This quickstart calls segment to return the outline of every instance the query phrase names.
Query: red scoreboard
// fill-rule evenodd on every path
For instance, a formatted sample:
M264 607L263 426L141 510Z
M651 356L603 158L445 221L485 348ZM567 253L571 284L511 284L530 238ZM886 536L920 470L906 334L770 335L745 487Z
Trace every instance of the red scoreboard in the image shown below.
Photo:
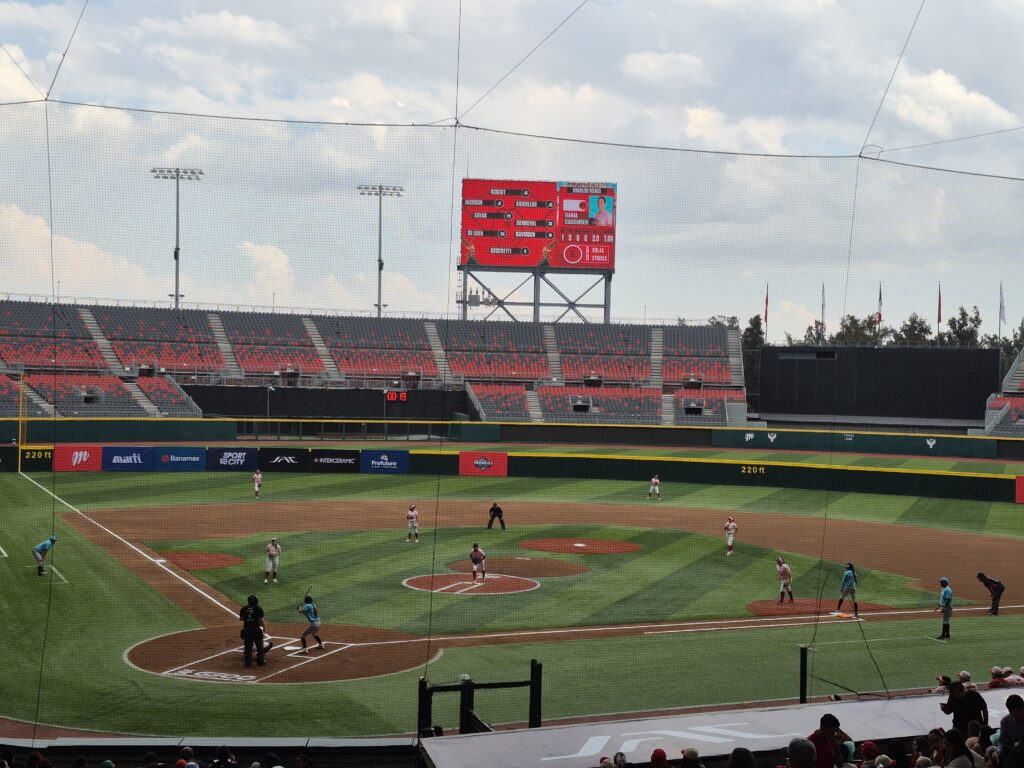
M615 237L617 210L617 185L613 183L524 181L505 181L464 179L462 187L461 265L497 266L522 269L543 266L559 269L577 269L614 271Z

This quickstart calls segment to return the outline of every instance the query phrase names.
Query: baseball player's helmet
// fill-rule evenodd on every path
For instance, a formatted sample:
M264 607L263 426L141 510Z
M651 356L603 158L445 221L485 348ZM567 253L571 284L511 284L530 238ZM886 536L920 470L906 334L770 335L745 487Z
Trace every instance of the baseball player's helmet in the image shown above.
M305 595L304 602L308 604L313 602L313 598L309 595Z
M256 606L258 603L258 598L254 595L249 595L247 599L248 606Z
M55 535L49 537L49 541L52 543L54 543L57 541L57 537Z
M940 585L945 586L947 586L949 582L948 578L942 576L939 580Z

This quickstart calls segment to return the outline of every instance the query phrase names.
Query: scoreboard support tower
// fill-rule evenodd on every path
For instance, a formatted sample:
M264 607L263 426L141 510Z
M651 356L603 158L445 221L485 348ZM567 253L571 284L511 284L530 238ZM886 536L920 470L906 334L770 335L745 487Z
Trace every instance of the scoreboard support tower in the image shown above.
M462 273L461 295L457 302L461 305L460 318L467 321L469 309L482 306L491 308L483 320L488 320L501 310L513 321L522 321L527 319L517 315L514 308L532 307L531 321L537 323L541 322L541 307L552 307L563 310L553 322L559 322L572 312L583 322L590 323L594 320L581 310L601 310L602 323L610 324L612 272L606 270L566 269L539 267L530 269L464 264L457 267ZM486 284L485 279L496 273L526 275L519 283L503 294L498 293L505 289ZM586 289L572 297L578 286L571 289L557 284L559 277L566 275L584 275L596 278ZM509 298L532 281L532 301L517 301ZM558 296L558 300L542 301L542 288L545 284ZM480 293L469 293L470 280L482 289ZM600 301L595 297L588 302L583 301L594 294L598 288L602 288Z

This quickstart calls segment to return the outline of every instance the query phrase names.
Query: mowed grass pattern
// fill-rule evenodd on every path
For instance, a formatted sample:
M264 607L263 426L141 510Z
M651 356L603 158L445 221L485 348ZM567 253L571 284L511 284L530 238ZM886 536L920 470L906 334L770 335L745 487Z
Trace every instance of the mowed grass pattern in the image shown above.
M10 557L0 559L1 644L0 675L5 682L0 715L75 727L145 734L211 736L350 736L408 733L415 729L415 680L425 672L434 681L451 681L465 672L482 681L524 677L530 657L545 663L545 716L550 718L646 711L672 707L795 696L798 645L814 641L812 674L858 690L926 686L938 671L969 669L978 673L995 663L1019 665L1014 639L1024 628L1024 618L963 612L954 619L954 643L935 643L938 625L930 613L911 614L908 621L675 633L566 643L536 642L448 649L428 667L379 678L296 686L212 684L159 676L127 666L122 657L127 648L150 637L194 628L195 622L59 517L63 507L22 477L3 474L4 521L0 544ZM422 545L406 545L403 530L280 534L285 546L283 582L270 591L258 579L266 536L207 541L198 530L194 542L149 542L163 547L236 553L243 565L199 574L234 600L257 589L273 620L296 620L295 606L311 582L327 622L389 627L408 632L437 634L685 619L741 611L748 600L777 594L770 553L741 542L736 557L723 558L721 539L672 530L586 525L517 527L513 510L518 500L553 501L583 511L590 504L637 504L646 494L646 484L605 481L286 475L268 477L267 498L276 501L330 499L393 500L398 515L409 498L478 499L482 527L488 503L497 497L509 512L510 530L504 534L471 529L432 530L426 513ZM929 528L977 531L1019 538L1024 534L1019 508L1009 505L780 489L666 485L664 506L703 507L752 515L792 514L912 525L926 544ZM428 595L401 588L401 579L463 557L476 539L493 555L512 554L521 538L559 535L631 540L644 546L641 554L581 558L594 571L586 576L546 579L538 592L485 598L434 595L431 614ZM251 494L246 474L41 475L34 478L85 512L111 507L143 507L247 501ZM907 589L904 578L876 571L860 573L863 583L895 605L931 607L932 595ZM800 596L814 596L836 566L789 554ZM478 696L482 716L498 724L525 718L523 697ZM70 583L35 576L30 549L53 530L60 538L51 560ZM836 690L818 679L815 694ZM272 718L253 718L253 711L274 713Z

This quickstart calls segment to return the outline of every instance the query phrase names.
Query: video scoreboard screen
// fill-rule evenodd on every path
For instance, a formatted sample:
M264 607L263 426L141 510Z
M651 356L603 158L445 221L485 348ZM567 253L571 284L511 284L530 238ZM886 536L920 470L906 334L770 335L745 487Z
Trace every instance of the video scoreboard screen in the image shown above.
M617 185L613 183L523 181L505 181L464 179L462 189L461 264L523 268L546 266L554 268L614 271L615 237L617 210Z

